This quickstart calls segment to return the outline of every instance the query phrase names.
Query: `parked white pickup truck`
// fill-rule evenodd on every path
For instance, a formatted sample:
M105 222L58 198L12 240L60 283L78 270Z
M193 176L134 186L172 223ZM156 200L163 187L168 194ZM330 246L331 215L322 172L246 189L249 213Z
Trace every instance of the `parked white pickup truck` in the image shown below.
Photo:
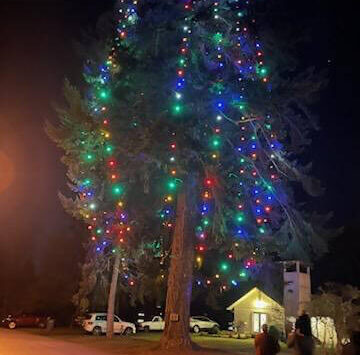
M213 321L206 317L202 316L196 316L190 318L190 330L195 333L199 333L201 331L206 331L210 333L216 333L220 330L219 324ZM140 323L139 329L145 331L160 331L164 330L165 326L164 320L160 316L156 316L150 321Z
M165 321L159 316L155 316L151 321L147 321L140 323L139 328L140 330L149 331L160 331L164 330L165 326Z

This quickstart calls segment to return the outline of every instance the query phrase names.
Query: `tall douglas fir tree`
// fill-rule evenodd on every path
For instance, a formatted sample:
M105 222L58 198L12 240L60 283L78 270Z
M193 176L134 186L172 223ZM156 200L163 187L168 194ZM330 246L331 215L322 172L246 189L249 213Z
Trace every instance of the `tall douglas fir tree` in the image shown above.
M284 90L284 81L271 70L277 66L268 58L258 35L253 1L227 0L120 0L117 4L117 21L116 36L107 49L108 53L102 63L88 59L85 76L90 88L83 102L77 92L67 85L69 109L60 112L61 124L57 127L48 124L47 131L65 152L63 160L69 169L70 188L76 194L75 199L63 199L65 208L88 224L93 245L88 247L97 260L108 260L114 255L112 280L108 312L112 313L118 274L124 285L134 286L138 261L146 254L144 245L151 239L160 246L164 241L163 236L171 236L170 264L168 273L165 319L166 325L161 341L162 348L191 348L189 333L189 313L193 282L193 268L200 269L217 258L206 260L207 251L223 255L228 260L210 268L218 271L197 281L224 291L237 284L238 280L254 270L266 260L276 257L310 258L325 248L314 229L296 208L291 187L297 180L309 193L314 193L314 181L305 175L306 170L297 163L297 149L307 144L308 114L301 101L301 89L305 76L286 81L290 90ZM242 266L235 275L227 276L233 260ZM308 88L307 95L320 87L314 84Z

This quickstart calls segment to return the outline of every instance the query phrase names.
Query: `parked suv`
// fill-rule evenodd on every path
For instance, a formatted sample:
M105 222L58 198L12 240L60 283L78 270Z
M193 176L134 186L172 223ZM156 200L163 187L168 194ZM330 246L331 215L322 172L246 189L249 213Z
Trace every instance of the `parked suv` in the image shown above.
M107 313L89 313L85 318L83 322L83 329L87 332L91 333L95 335L100 335L106 333L107 325ZM135 324L127 322L122 321L118 316L114 315L114 333L128 335L136 333L136 329Z
M190 329L195 333L199 333L200 331L204 331L215 334L219 332L220 328L219 324L216 322L204 316L192 316L190 319Z
M47 318L46 316L42 316L30 314L20 314L22 315L14 316L10 315L6 317L6 318L2 320L2 325L7 327L10 329L14 329L18 327L36 327L43 328L46 326L47 322Z

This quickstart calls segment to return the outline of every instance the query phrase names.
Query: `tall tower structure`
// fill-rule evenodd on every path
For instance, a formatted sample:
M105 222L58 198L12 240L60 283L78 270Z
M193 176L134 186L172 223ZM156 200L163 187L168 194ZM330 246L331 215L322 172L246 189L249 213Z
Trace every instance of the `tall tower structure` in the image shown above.
M307 305L311 300L311 290L310 267L299 261L287 261L283 263L284 291L283 300L285 311L285 315L288 320L291 317L297 317L300 312L305 309Z

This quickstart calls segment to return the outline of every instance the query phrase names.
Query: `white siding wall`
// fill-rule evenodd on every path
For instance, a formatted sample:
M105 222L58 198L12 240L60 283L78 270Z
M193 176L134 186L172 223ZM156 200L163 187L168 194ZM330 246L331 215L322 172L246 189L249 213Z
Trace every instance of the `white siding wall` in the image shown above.
M253 325L252 323L253 313L262 313L267 314L267 321L268 325L275 325L280 331L284 331L284 323L285 321L284 308L270 298L266 296L263 292L259 291L260 292L254 292L243 300L243 301L234 307L234 325L238 328L240 324L244 324L243 329L243 333L248 334L246 333L253 334ZM263 303L260 308L257 302L257 300Z

